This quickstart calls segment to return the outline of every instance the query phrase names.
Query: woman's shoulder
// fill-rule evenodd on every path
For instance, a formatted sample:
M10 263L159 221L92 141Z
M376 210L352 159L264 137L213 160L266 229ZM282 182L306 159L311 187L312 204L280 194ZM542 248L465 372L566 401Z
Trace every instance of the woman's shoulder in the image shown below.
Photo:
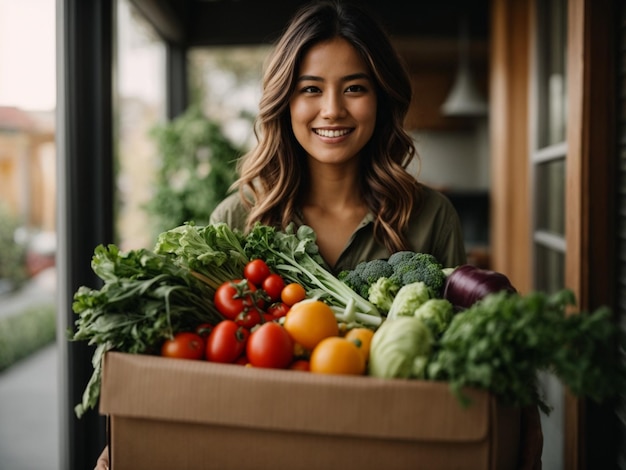
M435 256L446 266L454 266L464 263L466 257L461 224L457 211L451 201L443 192L428 186L422 186L421 203L412 217L409 224L409 239L414 251L431 253Z
M237 192L228 196L217 205L210 217L210 223L225 223L231 227L241 230L245 229L246 222L249 210L244 204L239 193Z
M457 212L456 211L450 199L442 192L427 185L422 185L421 190L421 204L419 208L420 210L447 211Z

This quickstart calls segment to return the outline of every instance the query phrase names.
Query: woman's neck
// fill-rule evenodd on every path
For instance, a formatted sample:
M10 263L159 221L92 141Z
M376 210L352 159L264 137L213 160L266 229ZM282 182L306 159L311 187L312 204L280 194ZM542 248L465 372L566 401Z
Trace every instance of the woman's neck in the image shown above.
M315 230L317 237L317 242L321 254L329 265L333 267L346 246L350 238L367 213L368 209L359 191L358 180L355 172L342 173L325 171L314 174L310 181L309 191L301 209L305 223Z
M363 205L363 200L360 193L360 189L358 181L358 168L355 162L348 165L335 166L333 165L321 165L313 163L309 166L309 175L308 190L304 202L305 205L316 206L325 210L340 211Z

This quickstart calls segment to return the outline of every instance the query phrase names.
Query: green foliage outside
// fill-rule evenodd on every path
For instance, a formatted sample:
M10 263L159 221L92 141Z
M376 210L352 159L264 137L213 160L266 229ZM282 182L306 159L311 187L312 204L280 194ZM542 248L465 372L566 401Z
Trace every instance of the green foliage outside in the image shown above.
M0 280L4 280L10 282L14 288L22 284L27 278L27 273L25 265L26 259L26 248L15 241L14 236L15 232L19 225L18 220L10 214L4 205L0 204L0 245L2 248L0 251Z
M39 306L34 306L13 315L0 318L0 371L5 370L16 362L54 341L56 337L56 310L54 305L43 304Z
M205 116L198 106L191 106L187 111L172 121L153 128L151 135L155 140L163 163L157 173L157 183L154 196L147 205L147 209L154 222L157 234L183 224L188 221L193 221L200 225L206 224L213 209L227 194L236 177L236 161L243 152L225 137L219 125Z

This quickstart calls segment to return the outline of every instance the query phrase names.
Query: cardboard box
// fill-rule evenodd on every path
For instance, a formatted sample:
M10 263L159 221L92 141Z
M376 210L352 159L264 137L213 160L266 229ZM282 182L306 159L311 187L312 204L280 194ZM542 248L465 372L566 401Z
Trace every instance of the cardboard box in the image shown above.
M257 369L241 366L111 352L105 356L99 412L109 416L109 440L112 470L251 469L255 470L338 469L342 470L399 469L511 469L517 467L519 446L519 410L503 407L488 393L469 389L472 406L463 408L445 383L411 380L387 380L365 377L322 375L296 371Z

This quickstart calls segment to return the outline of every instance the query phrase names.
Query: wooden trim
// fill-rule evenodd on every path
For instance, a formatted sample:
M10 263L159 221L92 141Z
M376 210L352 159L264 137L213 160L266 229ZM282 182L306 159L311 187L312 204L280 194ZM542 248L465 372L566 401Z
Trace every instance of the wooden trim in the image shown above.
M568 71L568 116L567 203L566 237L568 241L566 267L566 285L576 293L580 309L593 309L603 305L613 305L615 298L615 285L607 280L614 279L615 265L612 258L616 245L614 216L615 212L617 159L616 155L616 88L615 83L616 69L614 53L613 3L609 0L569 0Z
M567 203L565 227L567 240L565 281L566 287L572 289L581 305L587 302L587 289L581 271L586 254L588 243L583 229L588 222L588 189L584 176L584 161L583 156L586 139L582 136L585 131L583 119L584 67L585 63L583 59L584 51L584 4L586 0L569 0L568 5L568 51L567 55L568 105L568 116L567 131L568 153L566 171L566 199ZM581 440L581 431L583 427L584 411L581 402L566 390L564 400L564 466L573 470L584 468L584 454Z
M531 266L529 262L531 253L530 234L530 210L528 170L529 146L528 138L529 68L529 1L492 0L492 31L491 45L490 92L491 200L491 232L492 268L507 275L520 292L528 292L532 286Z
M579 302L583 304L587 301L586 285L581 274L583 260L588 257L587 253L588 245L587 234L584 228L588 222L588 193L589 189L585 178L586 162L583 156L587 142L583 117L584 113L584 82L583 78L585 64L584 55L584 4L587 0L570 0L568 4L567 71L567 97L568 107L567 137L568 149L566 172L566 190L567 212L565 224L567 245L565 282L567 287L573 290Z
M566 184L567 215L566 222L566 286L573 290L578 300L577 308L583 311L590 311L602 305L614 305L616 285L609 280L615 279L615 264L613 260L616 244L616 230L615 213L617 160L615 156L616 91L614 80L616 69L614 55L616 3L609 0L568 0L568 49L567 53L568 105L568 150ZM598 459L610 459L610 451L588 448L591 441L598 442L593 436L602 429L587 429L585 404L566 393L564 468L587 468L587 460L599 464Z

